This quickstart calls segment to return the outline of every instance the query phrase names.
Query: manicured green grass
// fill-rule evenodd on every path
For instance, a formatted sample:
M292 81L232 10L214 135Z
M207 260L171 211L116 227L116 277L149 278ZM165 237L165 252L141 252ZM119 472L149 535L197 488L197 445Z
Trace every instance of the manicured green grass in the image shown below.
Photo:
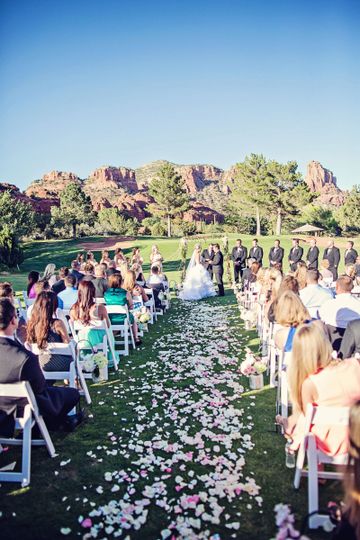
M9 540L43 540L63 538L60 532L61 527L70 527L72 531L68 538L76 538L81 529L77 522L80 515L86 516L90 510L89 503L104 504L112 498L117 499L124 494L124 485L120 484L121 490L112 495L106 487L103 476L106 471L120 470L130 465L120 454L115 457L107 454L107 450L118 447L118 443L110 443L109 432L121 437L121 442L126 444L139 421L132 405L125 399L119 399L114 391L117 387L131 392L129 400L149 407L151 412L152 393L143 390L144 380L153 383L160 378L148 369L149 362L156 362L161 375L162 367L155 341L165 335L174 335L181 332L181 322L188 312L178 300L174 300L170 311L145 335L143 349L132 353L128 359L122 361L119 372L111 375L109 382L90 386L93 403L89 411L93 416L75 432L67 435L55 434L53 438L59 457L50 460L42 447L33 450L31 487L20 489L17 485L5 484L0 488L1 536ZM257 505L247 508L248 498L239 498L237 510L241 512L240 520L241 528L235 537L254 540L271 538L275 534L273 507L280 502L291 504L299 521L307 512L306 483L302 483L301 490L295 491L292 486L293 471L285 468L284 439L274 430L275 400L275 390L266 386L263 390L255 392L245 391L232 405L244 409L244 419L250 416L253 427L251 435L255 448L245 453L246 463L244 475L254 476L261 489L261 495L264 500L260 513ZM259 344L254 332L245 332L240 322L234 295L228 289L226 297L206 300L214 309L223 308L228 314L232 333L256 350ZM132 540L157 540L166 518L164 511L152 504L146 525L138 532L128 531ZM339 484L333 482L321 488L321 503L323 508L328 500L338 500L341 495ZM18 456L18 451L12 449L3 455L0 464L12 461ZM166 384L187 388L194 380L176 382L169 379ZM221 540L234 538L228 529L220 528ZM175 425L167 428L170 433L168 441L176 442ZM323 532L311 533L313 539L327 538ZM194 474L203 474L200 465L193 464ZM143 434L144 440L155 435L148 429ZM97 494L96 487L105 484L104 494ZM247 387L249 382L239 375L239 382ZM62 468L59 462L71 458L71 462ZM87 455L91 451L97 455L97 459L92 459ZM147 419L147 424L156 413L156 408ZM167 482L173 489L174 481L172 477ZM172 475L185 474L176 469ZM256 393L255 407L252 397ZM199 336L200 344L205 336ZM170 375L164 372L164 379Z
M90 237L74 240L59 240L27 242L24 246L26 260L21 264L20 272L14 271L7 275L0 275L0 280L10 280L17 291L23 290L26 285L27 275L30 270L36 270L42 272L47 264L51 262L56 264L57 268L65 265L69 265L79 251L82 251L81 245L87 242L99 242L99 250L93 250L98 261L101 256L101 242L106 238L102 237ZM179 239L174 239L146 237L138 237L131 244L140 247L145 262L144 269L146 274L149 270L149 257L152 245L157 244L165 260L164 269L170 280L179 281L180 251ZM218 241L221 245L221 235L211 237L190 239L188 251L188 258L190 258L195 243L200 243L204 248L208 243ZM276 237L268 236L259 238L259 244L264 248L264 265L268 265L268 254ZM230 248L234 247L236 238L241 237L244 245L250 248L253 236L233 234L228 234ZM284 271L288 270L287 256L291 248L291 235L280 236L281 244L285 248ZM131 247L124 250L126 255L131 255ZM343 271L343 260L340 266L340 271ZM308 247L303 243L305 254Z

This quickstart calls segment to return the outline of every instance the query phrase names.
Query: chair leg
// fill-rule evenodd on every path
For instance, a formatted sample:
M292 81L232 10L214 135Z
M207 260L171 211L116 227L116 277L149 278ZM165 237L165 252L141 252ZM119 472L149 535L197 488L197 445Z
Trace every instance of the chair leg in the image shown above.
M78 379L82 388L86 402L89 406L91 404L91 400L90 393L89 393L85 378L81 368L77 365Z
M308 438L308 443L307 456L309 472L308 477L308 512L309 514L318 512L318 465L316 445L315 437L311 433ZM309 528L317 528L316 521L316 514L309 518Z
M30 406L26 404L24 411L23 443L22 448L22 488L30 484L31 468L31 437L32 419L32 415Z
M73 360L70 365L70 372L69 383L71 388L76 388L76 368L75 363ZM77 414L76 413L76 407L75 407L68 413L71 415Z
M40 416L36 415L36 422L40 430L42 436L45 442L50 457L54 457L57 455L52 441L42 416Z

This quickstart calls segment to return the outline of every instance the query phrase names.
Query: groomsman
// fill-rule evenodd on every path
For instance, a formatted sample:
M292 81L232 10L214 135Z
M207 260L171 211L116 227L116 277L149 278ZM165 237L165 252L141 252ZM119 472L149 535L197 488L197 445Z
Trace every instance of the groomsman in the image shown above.
M290 251L288 258L290 266L290 271L295 272L297 268L298 262L301 261L303 254L303 249L299 244L299 239L294 238L293 240L292 238L292 248Z
M247 251L247 247L242 246L242 242L239 238L236 242L236 246L232 250L231 259L234 265L234 281L235 283L239 282L239 278L242 278L244 268L246 267Z
M348 241L346 245L345 258L345 266L352 264L356 264L356 260L358 256L358 255L357 251L353 248L354 244L354 242L352 241Z
M214 256L214 252L213 245L211 244L210 243L208 248L203 250L202 255L202 259L203 257L204 261L203 265L208 272L212 281L213 277L213 272L211 262Z
M316 244L316 240L317 239L313 238L310 241L310 246L306 256L307 262L306 262L308 270L309 269L318 269L319 250Z
M334 246L334 241L330 240L328 244L328 247L324 250L323 259L327 259L329 263L329 270L332 272L333 276L333 280L336 281L338 277L338 267L340 260L340 252L338 248Z
M270 250L269 255L269 259L270 267L274 267L276 264L280 264L281 269L284 255L284 250L280 245L280 240L275 240L274 245Z
M251 248L249 253L249 257L254 259L262 265L263 254L263 250L258 244L258 243L257 239L253 239L252 244L252 248Z
M220 250L219 244L214 244L213 249L214 247L214 256L212 260L212 268L216 283L218 286L218 296L225 296L224 290L223 279L223 256Z

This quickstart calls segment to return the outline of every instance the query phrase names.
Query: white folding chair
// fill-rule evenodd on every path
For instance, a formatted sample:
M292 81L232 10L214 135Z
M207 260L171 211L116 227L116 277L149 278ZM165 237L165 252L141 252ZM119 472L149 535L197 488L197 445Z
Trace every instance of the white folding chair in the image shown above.
M154 321L157 321L157 316L158 314L156 309L155 304L153 289L151 288L145 288L144 290L149 299L146 303L145 301L145 306L149 308L151 318L149 322L154 325Z
M337 456L330 456L319 450L317 447L315 435L311 431L312 426L342 426L344 427L348 425L349 415L349 407L318 407L308 404L306 412L304 437L301 443L298 451L294 481L294 486L297 490L300 485L300 480L302 476L308 477L308 501L309 527L312 529L322 526L328 518L328 516L319 514L319 492L318 482L319 478L324 479L329 479L342 480L343 476L342 472L319 470L319 464L325 464L337 467L346 465L348 461L348 454L344 454ZM305 461L305 457L307 458L308 470L304 469Z
M70 318L69 324L73 338L77 344L79 340L78 334L80 330L85 329L89 329L93 328L99 330L104 330L106 338L106 344L111 354L113 361L115 370L118 370L118 362L114 345L110 330L107 326L106 322L102 320L96 321L91 321L91 325L87 326L83 325L80 321L72 321ZM103 341L93 348L99 349L103 349ZM105 353L107 355L107 349Z
M22 439L16 439L13 437L4 437L0 436L0 453L2 450L2 445L7 445L22 446L22 463L21 472L5 471L0 471L0 482L20 482L22 486L26 486L30 484L31 467L31 446L46 445L49 454L52 458L56 456L55 449L44 421L39 411L35 397L28 381L21 382L5 384L0 384L0 395L3 397L14 398L14 400L25 399L27 403L24 408L24 413L23 417L16 417L15 422L15 430L22 430ZM32 428L36 423L42 436L42 439L32 439L31 433Z
M110 314L118 314L125 315L124 324L115 324L111 323L111 332L120 332L120 340L115 334L115 343L120 345L124 344L124 355L128 356L129 352L129 335L130 337L133 348L135 348L135 342L132 325L131 326L128 305L121 306L117 305L106 305L106 309L110 319Z
M287 372L292 356L292 352L286 352L277 350L278 362L278 374L277 391L276 408L277 414L281 414L285 418L287 418L289 414L289 400L288 381Z
M27 309L30 305L34 304L35 300L36 299L32 299L28 298L27 291L22 291L23 300Z
M69 371L47 371L43 370L44 378L47 380L62 380L66 379L69 380L69 387L73 388L77 388L76 381L77 377L81 387L80 394L84 396L87 403L89 406L91 403L91 399L82 369L79 365L77 356L75 350L74 343L70 342L69 344L61 343L49 343L46 348L45 352L51 355L52 354L70 356L72 360L69 367ZM44 351L39 349L37 345L26 342L24 346L37 355L44 353ZM76 408L75 408L68 414L76 414Z

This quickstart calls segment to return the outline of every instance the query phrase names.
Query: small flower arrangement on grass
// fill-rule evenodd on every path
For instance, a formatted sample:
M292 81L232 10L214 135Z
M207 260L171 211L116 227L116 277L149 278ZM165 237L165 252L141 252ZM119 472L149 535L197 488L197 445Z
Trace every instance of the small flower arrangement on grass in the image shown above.
M307 536L301 535L299 531L296 530L294 526L295 520L294 516L290 509L289 505L279 503L274 508L276 516L275 515L276 525L279 529L275 538L271 540L289 540L293 539L302 540L310 540Z
M246 354L245 359L241 362L239 370L242 375L249 377L250 387L252 389L259 389L264 386L263 375L267 368L267 360L256 356L249 348L246 348Z
M84 373L92 374L94 380L107 380L108 376L107 374L108 360L106 356L103 352L96 352L95 354L91 353L82 356L82 361L81 359L79 363L81 368Z
M147 324L151 319L151 318L150 314L145 306L143 306L140 310L135 313L134 314L136 318L137 323L140 330L144 330L147 329Z
M245 329L248 330L252 329L255 327L257 320L257 312L256 308L248 309L240 305L239 307L240 311L240 318L244 321L245 325Z

